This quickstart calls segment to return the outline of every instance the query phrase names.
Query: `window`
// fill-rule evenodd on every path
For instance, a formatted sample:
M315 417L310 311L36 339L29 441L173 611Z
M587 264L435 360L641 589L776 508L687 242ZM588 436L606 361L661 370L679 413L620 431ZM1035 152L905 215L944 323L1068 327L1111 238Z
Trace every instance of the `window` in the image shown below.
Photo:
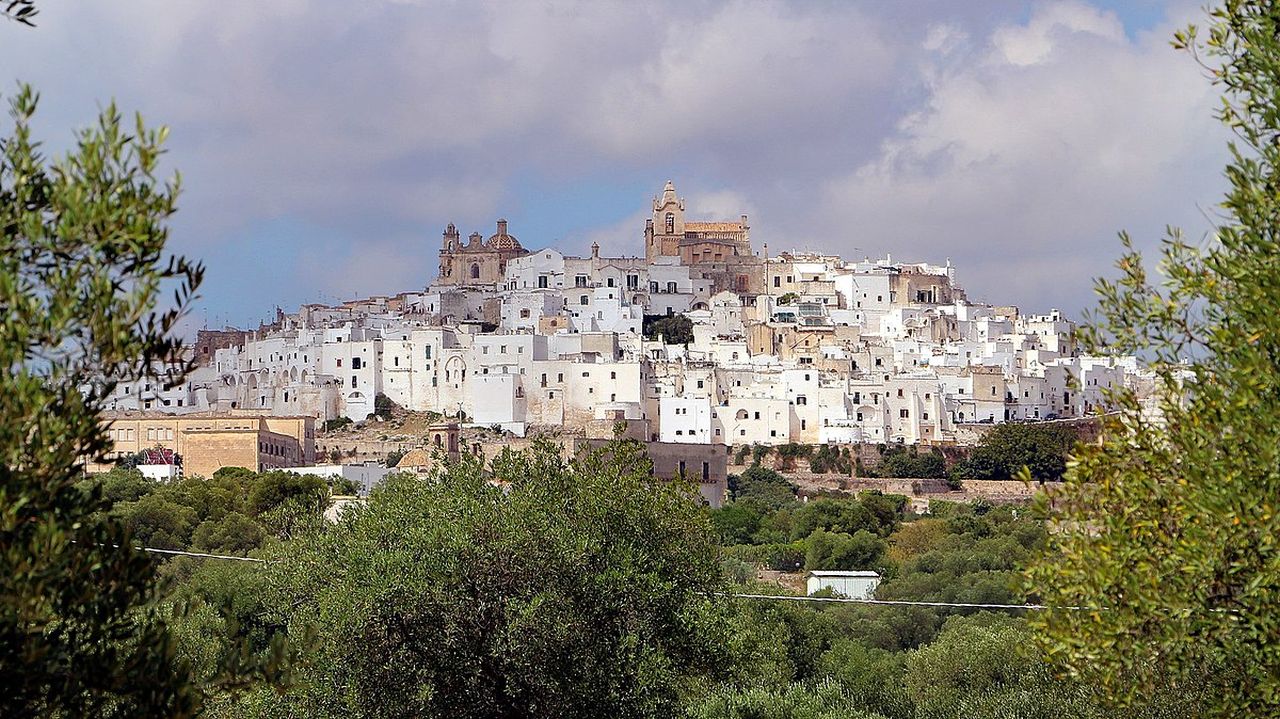
M351 382L351 387L354 389L357 385L357 377L356 375L352 375Z
M704 381L702 380L697 380L696 385L697 388L700 389L704 388Z
M606 286L611 288L615 286L614 278L611 277L606 279Z
M710 466L709 462L702 462L702 477L703 481L709 481L710 470Z
M575 278L575 287L586 287L588 279L586 275L577 275Z
M798 395L796 398L796 405L802 406L807 405L807 397L803 395Z
M773 286L776 288L780 287L781 279L781 277L775 275L773 278Z
M611 371L610 374L610 379L617 379L617 375L616 371Z
M922 412L922 419L923 421L927 421L929 420L929 416L928 412Z
M589 304L589 300L588 295L583 294L579 297L580 305L585 305Z
M665 234L670 235L675 233L674 225L674 214L669 212L665 216Z
M425 348L425 358L429 360L432 358L432 348L429 344Z
M900 410L900 418L909 418L909 410L905 408Z
M343 359L339 358L336 361L336 366L340 368L344 365L342 365L342 360Z
M478 279L480 276L480 269L478 264L471 264L470 275L471 279Z
M901 398L905 395L903 389L899 388L898 390L897 388L897 397Z
M548 279L546 275L541 275L538 277L537 284L538 288L543 289L548 288Z
M754 413L754 418L755 420L759 420L760 418L760 414L758 411Z
M521 309L519 314L520 318L524 319L530 317L530 309Z
M856 419L859 423L863 421L863 413L861 412L857 412L856 415Z
M557 376L557 382L562 383L564 382L564 377L563 373L558 373Z

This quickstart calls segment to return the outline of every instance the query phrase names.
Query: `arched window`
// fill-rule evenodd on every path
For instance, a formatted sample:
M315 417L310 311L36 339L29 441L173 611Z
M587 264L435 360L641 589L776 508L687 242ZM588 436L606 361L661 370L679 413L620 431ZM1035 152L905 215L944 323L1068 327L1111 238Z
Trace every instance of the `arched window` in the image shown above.
M674 214L669 212L665 217L665 233L669 235L674 233Z
M470 272L471 279L478 279L480 276L480 269L478 264L472 264Z
M744 420L748 418L748 413L745 409L740 409L736 414L736 420Z

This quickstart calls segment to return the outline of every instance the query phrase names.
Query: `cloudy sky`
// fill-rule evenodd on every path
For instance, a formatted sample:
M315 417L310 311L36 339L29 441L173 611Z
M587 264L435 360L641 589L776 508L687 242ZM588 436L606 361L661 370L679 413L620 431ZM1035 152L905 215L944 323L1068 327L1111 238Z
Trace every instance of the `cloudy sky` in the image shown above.
M109 99L171 128L169 163L183 172L185 192L174 228L173 249L203 259L208 269L197 323L244 325L299 304L421 288L434 277L441 230L449 222L488 234L501 215L526 247L554 246L581 254L595 240L609 253L639 254L647 202L673 178L695 218L751 216L753 242L788 248L955 263L971 297L1040 311L1056 306L1075 314L1092 302L1091 278L1109 271L1121 228L1155 248L1166 223L1203 237L1221 189L1226 138L1211 116L1217 96L1191 58L1168 47L1174 28L1201 17L1200 2L953 0L841 2L438 2L407 0L136 0L95 2L43 4L37 30L0 23L0 76L35 84L43 94L39 132L56 149Z

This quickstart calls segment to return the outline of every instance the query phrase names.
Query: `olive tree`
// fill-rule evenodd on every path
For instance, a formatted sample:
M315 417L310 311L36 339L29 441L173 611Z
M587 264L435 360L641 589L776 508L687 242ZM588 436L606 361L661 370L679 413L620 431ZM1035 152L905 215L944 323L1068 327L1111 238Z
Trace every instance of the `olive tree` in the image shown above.
M1125 236L1119 279L1099 281L1100 307L1085 335L1090 350L1137 353L1151 361L1158 385L1155 399L1144 402L1127 389L1113 393L1121 413L1105 420L1100 442L1081 447L1067 473L1068 487L1055 501L1049 553L1028 572L1028 589L1053 608L1035 617L1047 655L1069 673L1102 684L1117 701L1140 699L1159 686L1208 687L1221 716L1274 716L1280 713L1280 295L1280 6L1260 0L1229 0L1211 11L1207 32L1193 27L1176 34L1174 44L1196 56L1225 94L1217 114L1235 135L1226 174L1230 187L1211 240L1194 244L1173 230L1162 244L1161 281L1149 277L1144 260Z
M132 550L133 538L104 511L108 505L98 484L80 487L85 460L102 459L112 445L98 415L116 380L134 378L175 355L178 344L171 334L201 279L202 267L165 253L168 218L174 213L179 181L156 177L165 131L125 122L113 104L104 108L94 126L79 132L71 150L54 162L45 158L30 130L38 96L23 86L10 101L13 129L0 143L0 432L0 708L0 714L30 716L186 716L194 711L199 699L182 664L173 660L173 647L164 623L152 608L154 567L147 555ZM172 303L160 308L161 290L174 290Z
M276 561L263 569L278 592L267 604L263 621L285 625L293 635L317 628L319 638L294 691L281 697L263 690L228 709L228 716L481 717L633 717L672 716L687 685L717 672L723 663L722 614L714 609L722 583L712 529L692 487L654 479L642 448L635 442L615 441L605 448L566 462L557 447L543 442L524 452L505 452L488 467L468 456L427 478L394 474L375 491L366 507L352 509L331 529L281 545Z

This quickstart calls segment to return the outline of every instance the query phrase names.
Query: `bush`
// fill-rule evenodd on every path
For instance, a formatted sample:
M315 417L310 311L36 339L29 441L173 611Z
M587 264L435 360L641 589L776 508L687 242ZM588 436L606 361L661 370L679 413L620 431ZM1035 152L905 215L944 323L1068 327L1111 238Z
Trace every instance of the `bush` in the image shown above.
M865 530L860 530L854 534L836 533L818 529L811 534L806 541L805 568L809 570L860 570L875 569L883 557L886 546L884 540Z
M828 680L813 685L802 683L792 684L784 688L750 687L742 690L729 686L718 687L714 692L700 699L689 708L687 716L691 719L879 719L878 715L865 711L861 702L843 690L840 685Z
M261 474L252 489L248 501L248 507L253 515L261 515L291 500L298 499L311 506L321 507L327 498L329 493L326 482L321 478L309 475L301 475L289 472L278 471Z
M777 465L780 470L787 471L794 469L797 458L810 456L812 448L807 445L793 443L789 443L777 447L774 451L777 457Z
M322 431L327 432L332 432L347 427L353 423L349 417L344 416L325 421L322 427Z
M1071 429L1060 425L1004 423L996 426L984 436L969 458L953 467L950 477L956 480L973 479L1008 480L1017 478L1023 467L1027 468L1033 478L1041 482L1060 480L1066 468L1066 460L1077 438Z
M917 479L939 479L947 477L945 461L938 450L932 449L922 455L916 446L897 446L887 447L882 457L881 463L876 473L880 477Z
M766 507L776 508L795 501L796 487L777 472L754 464L734 480L729 487L732 497L735 501L750 498L756 499Z
M848 474L852 471L852 466L848 457L848 450L837 446L829 445L821 445L809 456L810 470L815 473L822 474L831 473Z
M393 411L397 406L394 402L389 399L384 393L378 392L375 397L374 410L374 415L383 420L388 420L391 418Z
M655 340L660 334L666 344L677 345L686 345L693 341L693 324L691 320L683 315L645 315L642 322L643 334L646 339Z
M775 543L756 545L738 545L727 549L726 553L730 556L745 562L764 566L775 571L791 572L798 571L804 564L806 548L805 541L786 543Z

